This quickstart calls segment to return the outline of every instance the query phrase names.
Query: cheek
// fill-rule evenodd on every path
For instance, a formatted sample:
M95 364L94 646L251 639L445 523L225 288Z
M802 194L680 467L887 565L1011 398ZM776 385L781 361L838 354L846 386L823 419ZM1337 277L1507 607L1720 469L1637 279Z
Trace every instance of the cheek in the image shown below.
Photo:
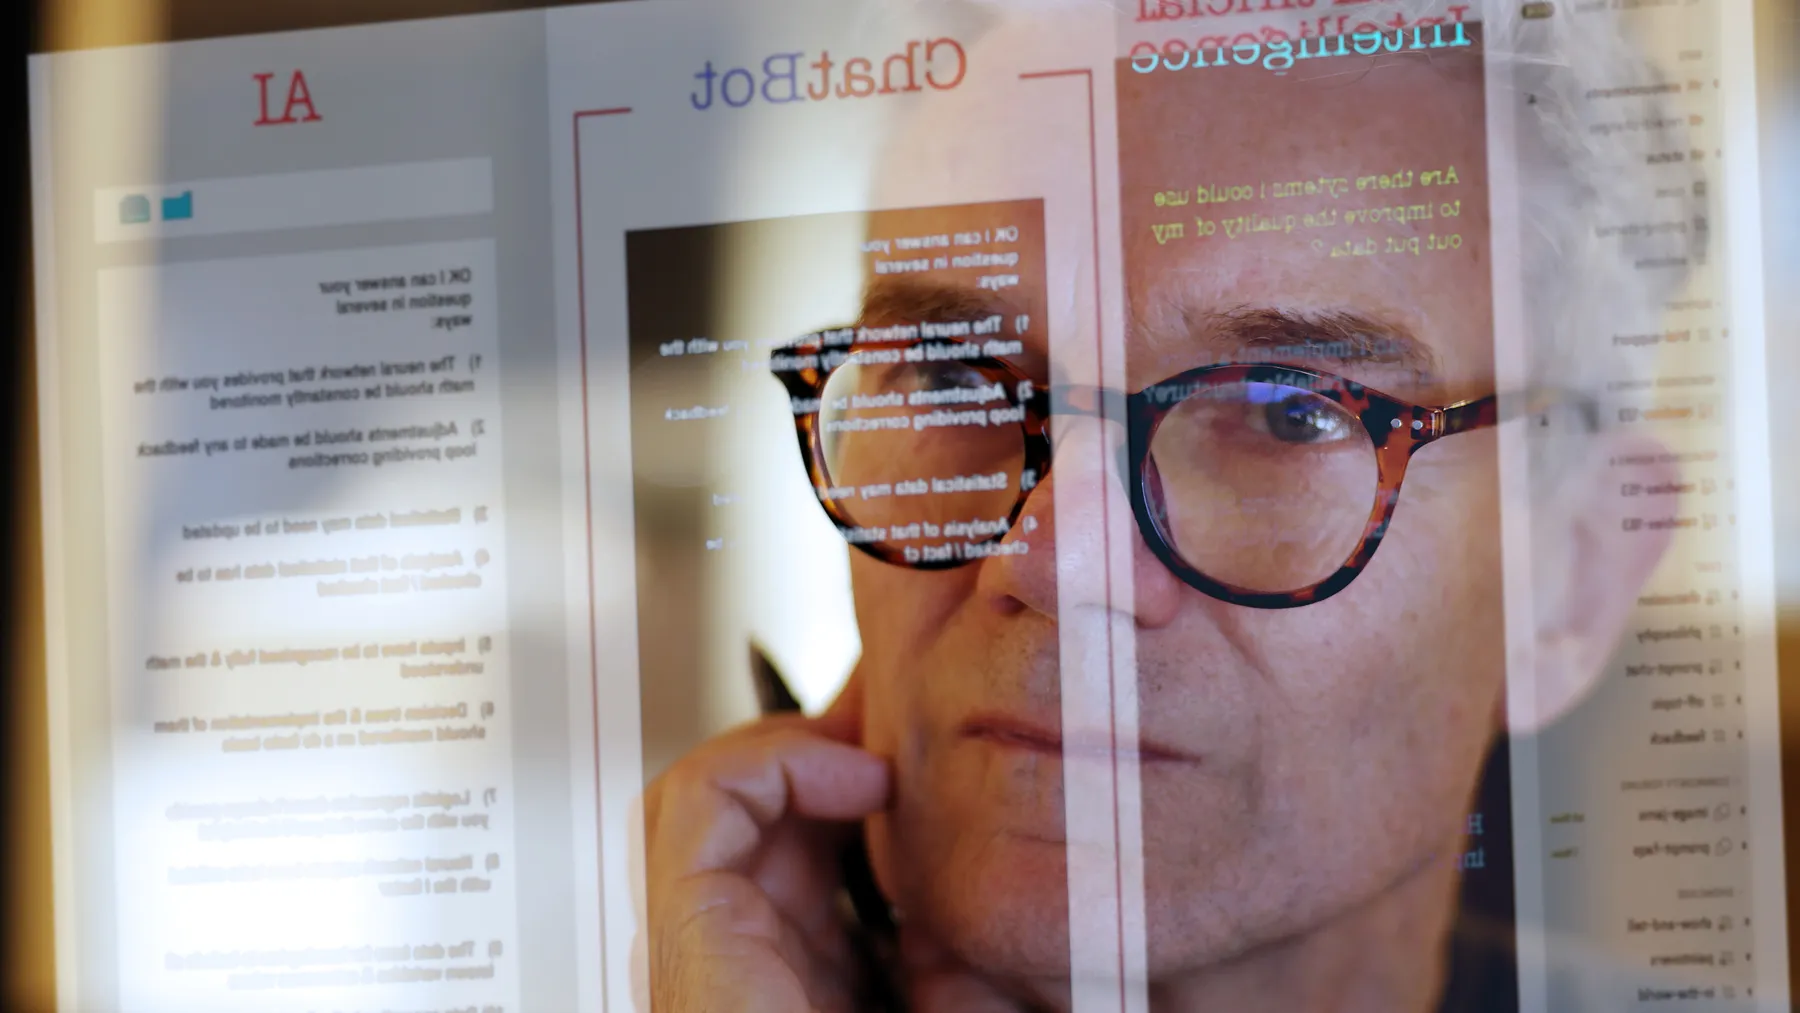
M903 792L909 788L908 780L916 775L916 757L907 745L920 721L918 691L918 680L907 678L908 667L903 660L890 655L871 654L866 638L864 654L857 667L857 676L863 683L862 745L864 749L889 761L895 767L895 776L901 781L897 789Z
M894 772L896 800L901 804L918 795L920 770L916 750L905 748L918 721L917 706L903 663L891 654L871 654L869 639L865 633L864 654L856 675L864 682L862 748L889 761ZM894 836L898 825L892 813L880 813L866 820L864 829L871 869L883 894L892 901L900 901L910 896L895 864Z
M1357 725L1381 729L1383 735L1420 738L1407 747L1426 749L1434 737L1440 745L1419 755L1442 755L1444 736L1469 734L1487 721L1493 698L1503 679L1505 644L1497 530L1476 512L1445 512L1414 526L1391 545L1384 545L1366 573L1345 594L1357 594L1358 621L1347 625L1343 645L1360 674Z
M879 560L852 548L849 555L854 607L864 658L885 664L910 657L916 657L933 644L949 618L970 596L975 588L977 566L937 571L916 570Z
M1504 676L1505 641L1496 512L1464 491L1405 513L1405 496L1414 492L1409 481L1393 530L1358 580L1333 599L1308 608L1307 637L1297 639L1266 635L1258 639L1273 645L1266 660L1278 711L1285 711L1299 734L1285 735L1283 768L1310 783L1321 775L1328 781L1378 779L1393 788L1410 784L1421 804L1442 802L1445 792L1456 791L1487 745Z
M1367 591L1348 646L1356 675L1349 695L1337 695L1338 713L1349 717L1341 726L1354 740L1343 744L1347 753L1363 758L1361 779L1373 790L1392 796L1389 805L1425 819L1450 813L1470 789L1494 729L1493 714L1504 683L1505 643L1496 530L1478 511L1444 512L1411 529L1411 538L1382 549L1401 548L1383 572L1373 567L1349 592Z
M1489 635L1488 625L1498 616L1502 566L1498 482L1491 453L1460 457L1428 456L1432 451L1462 448L1430 447L1415 460L1402 489L1388 534L1352 593L1365 581L1381 585L1387 616L1430 616L1429 638L1465 641Z
M881 893L891 903L899 903L903 895L893 865L893 850L891 844L891 823L885 815L878 815L865 822L865 841L872 874Z

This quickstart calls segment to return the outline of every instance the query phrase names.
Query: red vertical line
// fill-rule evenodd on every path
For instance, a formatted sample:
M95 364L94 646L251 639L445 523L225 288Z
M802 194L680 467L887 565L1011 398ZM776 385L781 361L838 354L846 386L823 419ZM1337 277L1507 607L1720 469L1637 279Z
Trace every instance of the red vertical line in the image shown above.
M1105 626L1109 677L1108 695L1110 756L1113 798L1114 865L1115 877L1117 952L1120 1012L1127 1013L1122 857L1122 844L1116 722L1116 693L1117 681L1111 620L1113 593L1111 577L1110 514L1110 496L1106 493L1107 465L1103 454L1100 469L1103 534L1103 558L1106 562L1104 585L1108 619ZM1098 387L1106 390L1099 236L1098 183L1094 87L1092 70L1086 71L1089 133L1091 234L1094 259L1093 265Z
M600 1002L604 1008L606 988L604 837L603 779L600 767L600 731L598 725L598 705L597 624L594 566L588 372L581 153L579 131L581 115L578 111L572 119L574 155L575 209L577 240L577 282L581 404L587 575L589 599L590 691L592 698L596 816L596 871L600 885L599 936Z
M580 123L583 116L628 114L630 107L576 111L571 118L574 164L579 352L582 413L582 435L586 540L587 586L589 598L590 687L592 699L596 816L596 853L599 860L597 871L602 906L600 912L600 1004L603 1009L606 1002L605 916L604 905L605 884L604 863L603 780L600 759L600 731L598 725L597 611L594 571L594 549L592 507L591 446L588 386L588 348L585 291L585 263L580 136Z
M1112 786L1114 794L1113 814L1115 893L1117 899L1115 926L1118 941L1117 958L1119 981L1120 1013L1126 1010L1126 973L1124 957L1123 894L1119 806L1116 716L1116 681L1113 670L1113 642L1110 617L1112 598L1110 535L1110 508L1105 488L1106 466L1103 454L1101 463L1102 529L1103 559L1107 561L1103 584L1108 617L1105 636L1107 645L1109 688L1108 699ZM1104 391L1105 385L1098 200L1097 141L1093 72L1089 67L1071 70L1021 73L1021 80L1081 75L1087 80L1087 100L1090 183L1091 235L1093 258L1096 350L1099 354L1097 384Z

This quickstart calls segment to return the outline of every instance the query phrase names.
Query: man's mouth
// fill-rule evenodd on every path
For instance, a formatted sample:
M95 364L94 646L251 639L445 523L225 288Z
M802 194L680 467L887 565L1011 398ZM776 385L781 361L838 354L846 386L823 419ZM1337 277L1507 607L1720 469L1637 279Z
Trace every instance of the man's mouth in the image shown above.
M1062 759L1103 760L1135 758L1139 763L1198 763L1198 756L1146 739L1139 739L1135 752L1127 748L1105 729L1085 729L1067 735L1059 728L990 712L975 714L960 724L957 730L959 737L978 740L998 747L1037 753Z

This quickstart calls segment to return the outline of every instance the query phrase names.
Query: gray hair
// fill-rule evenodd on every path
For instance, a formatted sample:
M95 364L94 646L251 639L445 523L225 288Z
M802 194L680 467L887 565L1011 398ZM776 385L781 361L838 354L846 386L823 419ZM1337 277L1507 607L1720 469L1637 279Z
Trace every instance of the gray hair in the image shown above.
M1573 16L1559 4L1547 18L1523 18L1517 0L1462 0L1468 20L1481 22L1483 59L1501 64L1518 93L1514 160L1518 173L1518 231L1525 334L1496 336L1496 341L1525 340L1532 384L1602 396L1610 384L1644 379L1657 353L1623 339L1663 332L1663 312L1707 254L1708 238L1704 174L1689 148L1687 125L1671 98L1684 87L1649 60L1644 48L1609 19ZM978 35L1004 18L1081 5L1091 0L976 0L960 7L971 18L970 35ZM1426 16L1444 17L1444 0L1401 0L1381 5L1380 18L1399 13L1411 24ZM1127 19L1138 0L1100 0Z
M1641 378L1648 356L1620 338L1663 330L1663 312L1708 254L1705 177L1689 146L1685 118L1677 115L1670 97L1682 88L1648 60L1642 48L1602 19L1562 15L1536 20L1511 20L1486 29L1486 59L1506 61L1516 88L1525 96L1517 122L1520 253L1533 380L1598 394L1610 382Z

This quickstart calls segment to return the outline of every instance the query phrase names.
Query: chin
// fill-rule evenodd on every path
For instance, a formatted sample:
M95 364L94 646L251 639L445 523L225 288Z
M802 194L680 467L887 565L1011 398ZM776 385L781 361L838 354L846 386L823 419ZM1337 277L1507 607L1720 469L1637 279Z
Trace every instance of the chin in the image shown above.
M867 830L871 863L878 882L907 925L915 926L975 970L1004 977L1065 979L1070 971L1067 844L1005 832L920 835L902 831L893 820L883 817L870 821Z

